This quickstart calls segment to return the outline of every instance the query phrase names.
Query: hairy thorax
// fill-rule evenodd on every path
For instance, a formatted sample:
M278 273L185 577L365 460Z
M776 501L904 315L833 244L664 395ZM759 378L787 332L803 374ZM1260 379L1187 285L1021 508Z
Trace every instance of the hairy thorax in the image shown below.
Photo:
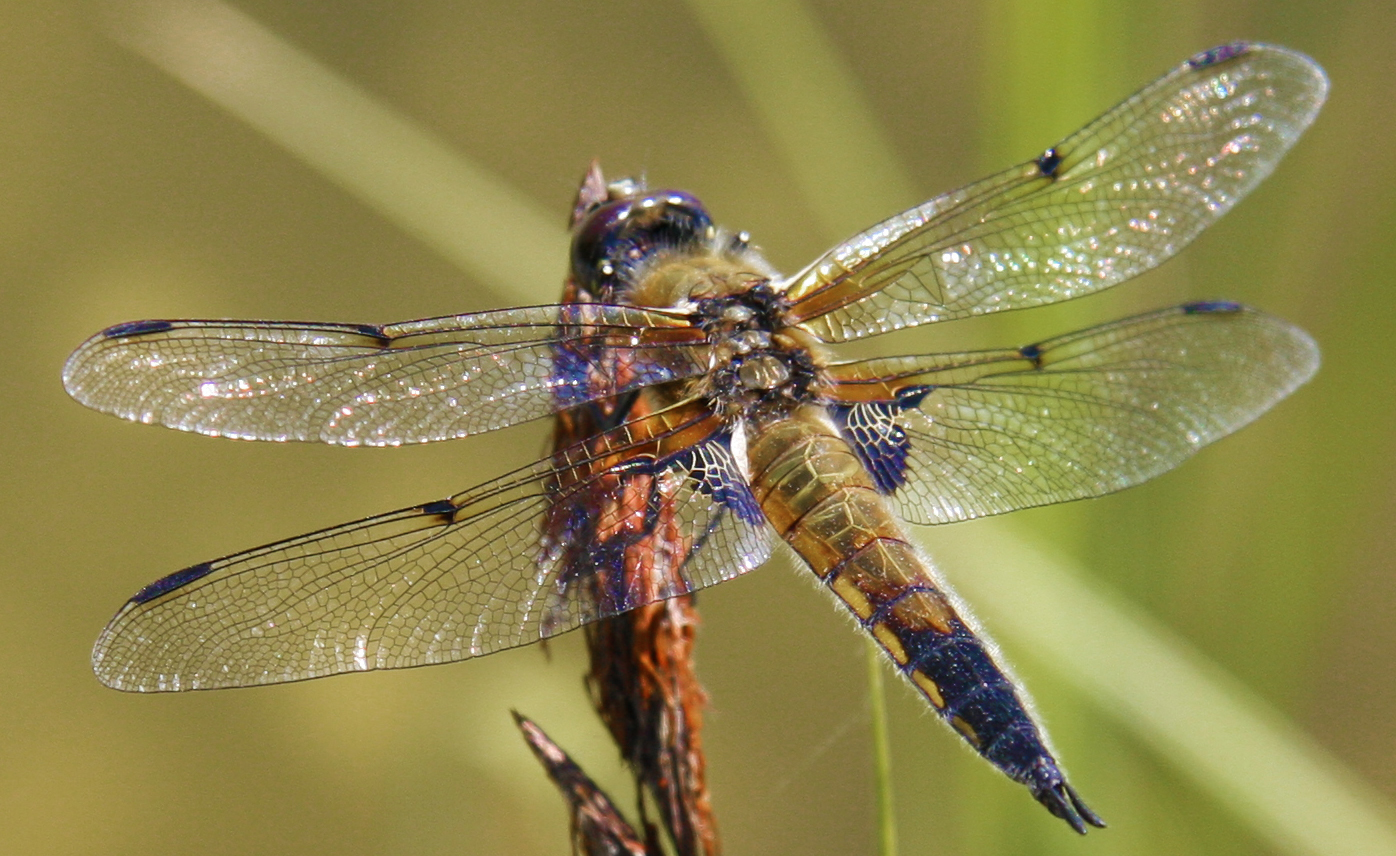
M756 427L787 416L800 404L819 400L825 384L822 368L825 362L818 340L787 322L788 301L772 284L772 274L755 253L743 248L735 252L712 251L671 255L657 259L638 274L629 298L638 305L682 309L693 314L710 343L708 372L684 384L683 397L700 396L726 421L749 420Z

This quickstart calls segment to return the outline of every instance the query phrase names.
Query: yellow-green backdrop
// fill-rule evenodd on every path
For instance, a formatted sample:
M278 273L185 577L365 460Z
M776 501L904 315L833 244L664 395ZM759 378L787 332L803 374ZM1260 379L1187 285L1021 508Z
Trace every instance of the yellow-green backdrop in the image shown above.
M808 59L721 31L742 3L288 2L237 0L236 9L477 166L560 228L586 162L699 194L722 224L749 230L779 268L794 269L851 228L1033 154L1195 51L1237 37L1288 44L1317 58L1333 78L1329 106L1273 178L1176 261L1105 296L952 332L923 328L886 345L901 351L1012 343L1187 298L1232 297L1302 323L1321 343L1325 363L1316 379L1258 423L1156 482L1113 497L1017 515L1014 530L1077 568L1083 581L1158 622L1300 728L1377 801L1396 800L1396 514L1391 347L1396 340L1396 6L1380 0L1100 2L768 3L769 21L811 35L847 75L858 110L817 116L829 141L872 133L899 163L867 194L803 164L742 75L800 76ZM10 0L0 6L0 367L4 479L0 576L0 852L21 854L560 853L567 847L564 810L510 725L510 707L533 716L630 807L626 779L583 700L579 638L458 665L229 692L139 698L101 688L88 669L90 643L116 607L140 586L178 567L281 537L449 494L529 460L544 447L543 425L426 448L357 450L216 441L102 418L66 398L58 380L64 356L91 332L134 318L219 317L387 321L538 301L559 287L563 256L520 261L519 282L473 270L180 80L150 58L159 39L200 38L206 4L150 7L169 30L135 32L127 4ZM699 666L714 697L708 733L714 802L728 853L872 853L874 818L862 642L816 589L780 563L704 594ZM959 745L903 686L889 687L898 826L903 854L1259 854L1303 851L1238 814L1163 745L1077 687L1016 633L1001 640L1049 722L1076 785L1113 826L1082 841ZM233 86L259 55L185 57L226 69Z

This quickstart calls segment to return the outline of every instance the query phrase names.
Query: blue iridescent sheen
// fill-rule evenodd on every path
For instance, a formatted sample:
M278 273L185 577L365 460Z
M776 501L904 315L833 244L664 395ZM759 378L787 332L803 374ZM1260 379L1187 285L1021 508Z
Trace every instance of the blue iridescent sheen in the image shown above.
M934 681L945 701L945 707L939 712L946 720L961 720L973 735L972 741L984 757L1016 780L1024 781L1028 771L1040 767L1042 759L1055 764L1014 688L993 661L983 643L958 621L951 634L897 627L895 631L909 658L906 668L922 672Z
M184 586L205 576L212 572L213 568L212 563L206 562L186 568L168 575L144 587L130 599L130 603L137 604L145 603Z
M157 332L162 332L173 328L173 323L169 321L157 320L145 320L122 323L108 328L101 334L108 339L124 338Z
M1248 42L1239 41L1215 47L1195 55L1187 60L1187 65L1194 69L1202 69L1234 58L1249 52L1250 46Z
M592 360L582 350L580 346L563 343L553 349L553 361L551 383L553 396L560 409L571 409L592 399L590 383Z
M444 499L424 504L420 508L421 512L428 514L433 514L450 516L454 514L457 510L456 506L449 500Z
M1200 301L1184 304L1181 308L1187 314L1222 314L1240 312L1243 308L1241 304L1229 301Z
M892 494L906 482L910 441L898 418L905 409L918 406L933 387L922 386L904 389L894 401L867 402L854 405L835 405L829 408L836 424L881 492L885 494Z
M643 593L628 590L631 575L626 574L626 549L655 535L669 500L662 492L659 479L648 479L643 522L633 530L620 530L605 538L599 534L595 500L598 486L586 486L566 498L558 507L564 519L550 528L559 534L553 539L563 552L559 586L588 585L602 612L608 615L625 611L645 602ZM697 446L658 461L635 459L619 470L613 468L607 472L641 485L641 478L671 471L684 472L698 492L708 496L742 521L754 526L764 524L764 515L750 489L730 461L730 435L718 435ZM703 547L701 539L690 546L695 553Z
M947 634L932 630L914 630L898 627L896 631L899 639L907 651L908 667L923 672L935 681L945 700L945 708L941 711L947 717L966 714L974 692L986 686L1006 684L1006 680L991 659L980 641L962 626L956 626L953 633Z
M640 582L627 572L626 551L632 546L652 536L657 526L662 505L657 487L652 481L642 524L634 531L621 530L603 538L598 531L599 518L596 512L597 493L594 485L570 496L565 504L565 521L561 527L558 542L565 549L557 584L561 589L580 585L590 592L599 614L614 615L632 609L647 601L642 593L630 589L630 584ZM658 470L653 464L637 461L622 477L631 478L652 474Z
M574 232L571 254L571 271L574 281L585 290L607 301L617 300L631 283L631 275L635 268L668 251L694 249L717 234L712 219L700 201L690 194L677 191L656 191L639 196L623 198L602 204L590 212Z
M727 466L730 461L730 433L711 438L707 443L676 454L669 460L688 472L700 491L728 509L743 522L756 527L766 520L759 504L746 481L734 467ZM715 459L703 450L710 444L717 444L728 453L719 459ZM719 467L708 464L721 462Z

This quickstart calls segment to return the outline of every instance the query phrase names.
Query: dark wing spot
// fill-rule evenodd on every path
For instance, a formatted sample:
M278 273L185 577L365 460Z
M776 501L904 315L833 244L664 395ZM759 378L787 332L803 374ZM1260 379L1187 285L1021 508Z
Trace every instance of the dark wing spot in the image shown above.
M1044 177L1055 178L1062 161L1062 158L1056 148L1049 148L1042 155L1037 158L1036 163L1039 170Z
M356 332L365 337L376 339L380 348L387 348L391 345L392 341L389 337L385 336L382 327L377 325L357 324L359 325L352 325Z
M1039 369L1043 367L1043 361L1041 347L1035 344L1023 346L1019 350L1020 356L1025 359L1029 360L1033 363L1034 367Z
M174 326L171 321L155 320L146 320L122 323L115 325L103 331L103 337L110 339L130 337L169 330Z
M699 491L732 512L740 521L752 526L759 526L765 521L764 513L749 486L736 469L727 465L727 460L714 461L706 458L700 446L676 454L658 464L655 471L660 471L675 461L679 467L688 471L689 476ZM730 453L730 433L712 438L711 443L719 444Z
M1189 68L1200 69L1224 62L1243 55L1250 51L1250 46L1248 42L1239 41L1212 48L1195 55L1186 61Z
M420 507L420 511L424 514L431 515L439 515L445 518L449 521L454 515L457 509L451 501L443 499L424 504Z
M935 390L936 386L925 385L910 387L902 390L897 394L896 403L898 407L907 408L919 407L926 396Z
M205 562L188 568L177 571L144 587L130 599L130 603L141 604L148 602L180 588L209 574L213 569L212 563Z
M906 482L910 442L905 430L896 420L904 408L917 405L930 388L918 388L917 394L906 397L908 403L904 404L901 395L896 402L871 402L853 406L836 406L830 409L836 424L881 493L891 495Z
M1239 303L1227 301L1201 301L1184 304L1181 308L1187 314L1223 314L1240 312L1244 308Z
M741 521L751 526L759 526L765 521L764 513L748 485L734 474L725 472L704 473L700 486L702 490L731 511Z

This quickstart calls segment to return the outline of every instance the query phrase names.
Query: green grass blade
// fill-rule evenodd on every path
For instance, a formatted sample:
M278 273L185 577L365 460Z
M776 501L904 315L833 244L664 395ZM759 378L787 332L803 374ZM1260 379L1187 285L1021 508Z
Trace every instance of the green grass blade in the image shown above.
M1116 717L1281 852L1305 856L1357 856L1396 852L1396 813L1385 799L1295 725L1178 636L1096 582L1087 584L1084 570L1048 554L1021 538L1009 521L998 519L934 530L933 550L952 579L1017 651L1051 669Z
M549 216L502 180L457 153L433 135L240 12L215 0L147 0L108 6L107 23L114 38L254 128L470 274L505 302L553 303L565 271L568 241L561 213Z
M879 856L897 856L898 848L891 761L891 750L883 670L886 666L885 654L870 637L866 641L867 663L877 818Z
M797 0L768 0L754 3L741 0L690 0L689 6L753 106L760 122L784 159L806 207L814 213L831 243L918 202L913 185L850 71L840 62L838 49L806 7Z

